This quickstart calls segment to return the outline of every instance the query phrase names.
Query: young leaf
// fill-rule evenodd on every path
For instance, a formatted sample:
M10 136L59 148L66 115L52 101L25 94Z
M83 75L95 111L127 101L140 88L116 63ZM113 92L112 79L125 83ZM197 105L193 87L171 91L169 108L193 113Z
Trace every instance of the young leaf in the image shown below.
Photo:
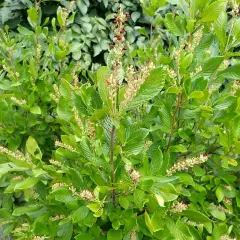
M148 230L149 230L152 235L154 231L154 229L152 225L151 220L147 212L145 211L144 215L145 221L145 223L148 228Z
M26 144L26 148L29 153L36 158L41 160L42 156L42 154L37 142L33 137L29 136L29 138L27 140Z

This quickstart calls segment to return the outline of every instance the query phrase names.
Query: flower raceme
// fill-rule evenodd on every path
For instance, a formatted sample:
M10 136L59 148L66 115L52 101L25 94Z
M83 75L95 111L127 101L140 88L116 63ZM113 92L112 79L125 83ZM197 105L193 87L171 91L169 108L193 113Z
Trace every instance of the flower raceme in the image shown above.
M180 160L176 163L169 169L167 171L167 176L171 176L175 173L179 171L183 171L193 167L196 165L201 164L207 161L208 160L208 156L204 156L202 153L199 157L189 158L188 158L185 160L182 159Z

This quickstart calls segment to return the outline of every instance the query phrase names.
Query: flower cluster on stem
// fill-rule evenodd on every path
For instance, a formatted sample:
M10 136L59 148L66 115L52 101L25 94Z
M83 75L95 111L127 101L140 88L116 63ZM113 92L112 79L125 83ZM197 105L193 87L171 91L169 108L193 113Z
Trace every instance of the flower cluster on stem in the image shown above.
M122 76L122 64L121 59L126 49L125 48L125 24L129 17L129 14L124 14L121 8L119 8L114 23L115 21L114 35L112 49L111 53L113 57L112 65L111 68L111 72L109 76L106 80L106 84L108 88L109 96L113 106L113 109L116 109L117 97L117 95L120 83Z
M130 162L126 162L125 167L126 173L127 171L129 175L132 183L135 185L137 185L140 180L141 176L140 173L133 168L132 167L131 163Z
M154 65L152 61L150 61L146 64L140 69L137 71L131 64L127 69L126 75L127 85L126 90L124 96L124 100L121 104L123 108L126 108L131 100L135 97L141 86L145 81L150 74L151 70L155 69L154 68Z
M230 236L226 235L223 236L219 239L222 240L238 240L235 238L231 238Z
M170 211L170 212L175 213L180 213L188 209L188 205L182 202L177 201L179 202L174 203L171 208Z
M55 217L51 217L51 220L52 222L61 220L65 218L65 215L56 215Z
M88 190L82 190L80 193L80 197L85 200L88 201L93 201L95 198L94 194Z
M69 145L61 142L57 140L55 142L55 146L57 147L61 147L65 149L70 151L71 152L76 152L76 149Z
M167 171L167 176L171 176L175 173L179 171L183 171L193 167L196 165L201 164L207 161L208 160L208 156L205 156L201 154L199 157L191 158L187 158L186 160L182 159L180 160L176 163L169 169Z

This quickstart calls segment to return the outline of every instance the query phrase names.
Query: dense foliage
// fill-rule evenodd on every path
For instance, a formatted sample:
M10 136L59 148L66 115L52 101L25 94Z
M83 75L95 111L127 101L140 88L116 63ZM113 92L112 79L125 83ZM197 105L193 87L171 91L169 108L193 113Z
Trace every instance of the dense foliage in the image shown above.
M49 31L54 33L55 28L59 29L59 23L54 20L59 12L59 8L60 6L63 10L68 9L68 14L73 17L66 24L66 30L63 34L67 44L69 44L71 53L68 57L80 62L81 64L86 62L88 64L83 64L85 68L96 68L100 64L104 63L104 54L107 50L113 36L113 26L112 21L113 17L113 13L117 12L117 9L119 5L127 12L131 13L131 19L126 27L127 37L128 42L133 45L143 45L146 41L146 36L140 33L142 32L144 26L145 31L149 31L151 23L151 18L144 17L140 6L138 0L130 1L126 0L122 1L108 0L87 0L67 1L63 0L43 1L19 0L10 1L4 0L0 9L0 27L6 24L12 29L16 29L20 23L23 26L29 29L31 27L27 19L27 10L34 7L39 9L43 25L48 27ZM68 36L65 38L65 33Z
M0 32L0 166L0 221L4 236L11 234L14 239L80 239L135 240L139 239L180 240L230 240L240 238L240 180L239 176L240 132L240 65L239 60L240 30L239 7L236 1L216 0L147 1L141 0L143 12L152 22L151 31L140 31L148 41L141 45L130 45L126 39L127 24L134 18L122 8L118 8L117 14L112 15L114 24L111 46L105 56L106 66L99 67L97 71L86 71L87 59L81 62L74 59L72 50L79 44L77 38L74 43L68 44L71 34L68 27L73 25L75 16L71 9L58 7L56 20L50 19L51 27L43 20L40 6L30 6L27 12L30 28L19 26L17 35L7 28Z

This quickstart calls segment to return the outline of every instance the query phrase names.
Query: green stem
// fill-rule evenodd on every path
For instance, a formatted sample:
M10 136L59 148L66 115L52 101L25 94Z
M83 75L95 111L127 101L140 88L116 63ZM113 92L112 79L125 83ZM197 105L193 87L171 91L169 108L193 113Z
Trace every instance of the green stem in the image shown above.
M116 198L115 193L114 185L115 179L115 175L114 158L114 146L115 130L115 126L113 126L111 131L110 140L110 163L112 167L111 179L112 193L112 201L114 208L115 206L115 196Z
M173 114L172 124L171 127L171 131L169 139L166 150L165 149L166 153L169 149L171 141L174 131L176 120L177 114L181 106L182 100L182 96L181 92L178 96L177 105L175 110Z

